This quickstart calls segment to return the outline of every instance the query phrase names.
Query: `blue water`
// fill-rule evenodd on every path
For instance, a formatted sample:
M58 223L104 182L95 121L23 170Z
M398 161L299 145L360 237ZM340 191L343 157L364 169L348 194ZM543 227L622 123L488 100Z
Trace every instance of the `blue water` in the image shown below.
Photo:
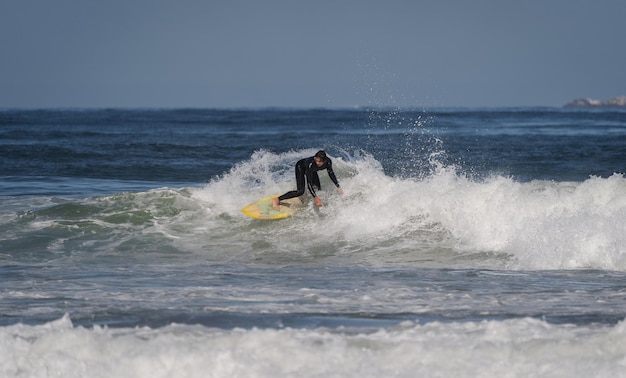
M513 108L509 109L346 109L0 110L0 376L8 376L367 376L626 376L626 178L626 111L618 109ZM294 162L323 148L330 156L345 194L338 194L325 173L321 172L323 208L318 208L306 197L304 210L282 221L257 221L242 215L241 208L258 198L294 189Z

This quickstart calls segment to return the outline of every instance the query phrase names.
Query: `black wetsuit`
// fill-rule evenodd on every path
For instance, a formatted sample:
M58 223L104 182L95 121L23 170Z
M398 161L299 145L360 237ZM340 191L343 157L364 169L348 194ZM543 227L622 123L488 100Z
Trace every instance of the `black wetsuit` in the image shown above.
M332 168L332 162L330 158L326 158L325 162L322 166L318 167L313 157L309 157L298 161L295 167L295 173L297 185L297 190L288 192L278 197L279 200L283 200L301 196L305 193L305 177L306 179L306 186L313 197L317 197L315 190L321 188L319 177L317 173L318 171L326 169L329 176L338 189L340 186Z

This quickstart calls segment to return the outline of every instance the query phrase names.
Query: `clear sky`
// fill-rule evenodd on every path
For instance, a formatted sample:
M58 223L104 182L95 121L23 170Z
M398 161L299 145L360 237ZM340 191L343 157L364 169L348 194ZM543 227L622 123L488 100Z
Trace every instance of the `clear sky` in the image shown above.
M560 106L576 98L586 97L603 100L626 94L626 0L378 0L176 0L3 0L0 4L0 108L81 107L336 107L371 106L416 107L446 106L479 107L520 106Z

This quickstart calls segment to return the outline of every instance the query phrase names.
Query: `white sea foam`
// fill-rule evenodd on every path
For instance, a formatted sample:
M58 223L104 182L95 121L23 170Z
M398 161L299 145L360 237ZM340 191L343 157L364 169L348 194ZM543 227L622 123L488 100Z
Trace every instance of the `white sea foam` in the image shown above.
M125 328L119 329L74 327L69 317L39 326L16 325L0 328L0 374L4 377L151 377L377 377L388 376L405 377L428 376L455 377L497 376L588 377L626 377L626 328L623 322L611 327L552 325L539 320L525 318L503 321L417 324L406 322L370 333L353 332L348 329L245 329L223 330L199 326L173 325L158 329L142 328Z
M591 178L581 183L568 183L542 182L518 183L509 178L495 177L484 181L476 182L460 177L431 177L426 184L431 203L425 207L430 219L440 223L468 248L510 254L513 258L510 262L510 267L540 269L596 268L624 270L626 266L626 182L622 175L616 174L608 178Z
M277 224L271 233L290 244L311 238L310 230L322 220L325 243L332 242L337 251L364 251L368 254L378 249L413 250L418 254L427 251L423 246L437 244L434 248L453 249L457 254L486 253L506 257L506 267L514 269L560 269L597 268L626 271L626 180L621 173L606 178L592 177L582 182L563 182L543 181L519 182L507 177L495 176L485 179L473 179L462 174L452 167L437 166L429 177L417 179L390 177L373 157L365 154L355 157L334 158L334 165L346 194L339 197L325 174L321 173L325 206L317 213L311 203L303 214ZM227 214L239 224L252 222L240 214L240 208L259 197L291 190L294 184L291 162L311 151L300 151L279 155L260 150L249 162L241 163L230 172L192 194L205 208L215 227L224 227L219 214ZM323 246L310 239L317 249Z

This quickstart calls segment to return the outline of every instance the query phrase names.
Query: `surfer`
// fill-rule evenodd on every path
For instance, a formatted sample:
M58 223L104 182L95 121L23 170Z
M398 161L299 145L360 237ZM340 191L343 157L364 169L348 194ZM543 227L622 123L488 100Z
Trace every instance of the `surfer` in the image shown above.
M332 167L332 161L322 149L312 157L302 159L297 162L295 168L295 173L297 186L297 190L288 192L278 197L274 198L272 204L275 210L279 211L279 201L301 196L305 193L305 179L306 181L306 186L313 197L316 205L321 208L323 202L317 195L315 190L321 188L319 177L317 173L318 171L326 169L329 177L336 186L340 194L343 194L343 190L340 186Z

